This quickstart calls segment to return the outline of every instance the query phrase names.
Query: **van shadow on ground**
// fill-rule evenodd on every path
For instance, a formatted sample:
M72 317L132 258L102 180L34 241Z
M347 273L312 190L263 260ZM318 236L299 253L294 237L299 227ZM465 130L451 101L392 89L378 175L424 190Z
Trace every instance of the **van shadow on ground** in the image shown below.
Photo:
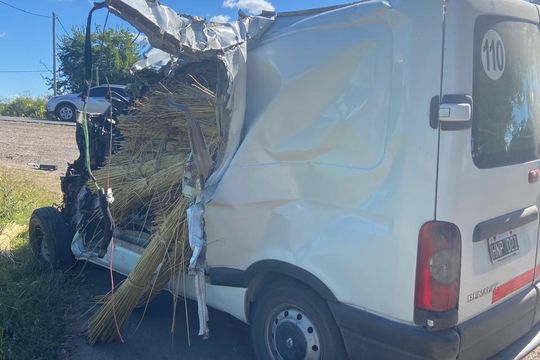
M89 264L84 271L85 282L76 290L76 301L68 316L68 338L65 346L61 351L60 358L78 360L89 359L98 360L149 359L153 360L178 359L205 359L226 360L230 359L241 360L254 358L250 342L249 327L228 314L209 308L211 337L206 341L197 335L198 329L197 303L188 299L188 315L191 340L191 347L187 342L186 317L183 298L178 303L175 334L171 334L172 311L173 307L172 296L168 293L161 294L149 305L142 323L137 327L143 313L142 309L136 310L130 319L123 332L125 343L100 344L93 346L88 344L86 338L82 333L86 326L90 314L83 315L91 306L93 297L106 293L110 286L108 270Z

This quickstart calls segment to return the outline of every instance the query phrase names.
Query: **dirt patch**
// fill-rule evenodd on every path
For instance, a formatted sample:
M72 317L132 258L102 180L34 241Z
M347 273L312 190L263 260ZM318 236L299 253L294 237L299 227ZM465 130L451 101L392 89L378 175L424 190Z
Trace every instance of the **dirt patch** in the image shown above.
M67 163L75 160L78 156L78 151L75 139L75 126L66 126L36 123L5 121L0 121L0 163L4 167L31 170L28 174L41 174L35 177L35 180L54 192L60 192L59 177L64 174L67 168ZM48 172L32 169L27 163L50 164L58 166L56 171Z

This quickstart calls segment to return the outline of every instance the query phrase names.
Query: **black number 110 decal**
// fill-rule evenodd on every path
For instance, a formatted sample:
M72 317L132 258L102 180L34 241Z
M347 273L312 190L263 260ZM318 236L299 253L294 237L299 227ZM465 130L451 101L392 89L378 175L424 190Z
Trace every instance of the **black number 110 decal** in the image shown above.
M505 60L505 53L503 44L500 39L496 40L487 38L485 38L484 44L482 48L482 52L485 59L486 71L496 71L500 72L504 70Z

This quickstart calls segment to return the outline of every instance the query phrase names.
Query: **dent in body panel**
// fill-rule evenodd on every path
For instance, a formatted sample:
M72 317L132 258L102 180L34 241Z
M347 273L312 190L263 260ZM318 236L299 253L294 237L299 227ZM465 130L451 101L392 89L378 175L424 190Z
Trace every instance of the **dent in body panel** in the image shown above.
M245 269L257 260L278 259L302 267L324 282L340 301L362 307L402 321L411 321L418 228L433 214L436 135L429 126L429 101L438 88L437 82L425 87L429 79L413 72L415 64L431 60L432 54L417 54L410 47L418 46L423 34L412 32L424 28L396 10L371 8L363 13L356 8L350 15L356 17L353 24L336 22L318 28L308 21L296 22L293 33L279 33L279 19L269 32L272 39L263 38L261 44L251 51L248 63L248 103L244 140L207 209L208 265ZM420 98L426 100L425 109L410 105ZM424 69L439 77L435 65L427 64ZM398 304L395 298L403 295L403 301ZM421 122L425 127L412 126Z
M382 23L375 26L342 28L338 23L335 28L312 30L307 34L300 31L280 37L280 41L267 47L261 46L252 51L248 66L248 86L251 99L248 103L246 121L247 133L256 121L259 142L245 142L242 163L253 163L284 161L309 161L362 168L373 168L383 156L390 97L389 89L391 80L392 34ZM320 45L331 40L337 36L344 38L331 49Z

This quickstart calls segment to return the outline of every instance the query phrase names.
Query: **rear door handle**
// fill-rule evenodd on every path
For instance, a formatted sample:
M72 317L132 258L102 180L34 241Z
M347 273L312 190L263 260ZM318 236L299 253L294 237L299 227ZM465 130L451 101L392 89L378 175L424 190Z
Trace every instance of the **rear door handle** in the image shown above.
M439 120L442 122L462 122L471 120L472 112L471 105L467 103L462 103L458 104L441 104L439 110Z
M467 129L471 127L472 123L473 109L473 100L471 96L467 95L444 95L441 103L439 106L439 122L442 130L450 131Z

